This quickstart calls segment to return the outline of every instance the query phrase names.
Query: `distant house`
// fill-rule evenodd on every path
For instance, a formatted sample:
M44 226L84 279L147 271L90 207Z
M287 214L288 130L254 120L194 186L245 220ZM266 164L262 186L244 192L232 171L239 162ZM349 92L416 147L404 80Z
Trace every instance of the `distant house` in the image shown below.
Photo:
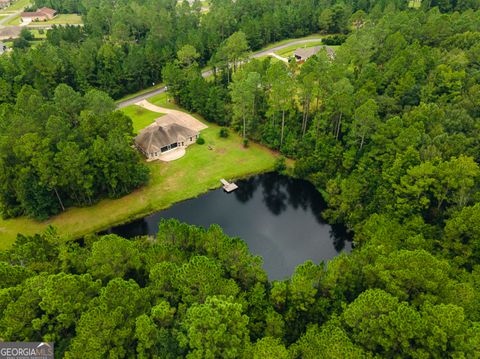
M0 0L0 9L2 9L6 8L11 5L12 1L13 0Z
M145 155L148 160L154 160L159 158L159 156L167 152L175 149L189 146L191 144L195 143L199 136L199 132L195 130L182 126L176 123L162 124L154 123L141 131L135 139L135 146Z
M19 26L5 26L4 28L0 27L0 41L3 40L8 40L13 39L19 37L22 28Z
M43 7L34 12L22 12L20 16L21 16L21 19L22 23L28 23L38 21L45 21L53 19L57 14L56 10L50 8L44 7Z
M329 47L325 46L317 46L313 47L305 48L300 48L296 50L295 49L294 55L296 59L297 62L301 62L302 63L304 62L324 48L325 48L330 59L332 59L335 57L335 53L333 49Z

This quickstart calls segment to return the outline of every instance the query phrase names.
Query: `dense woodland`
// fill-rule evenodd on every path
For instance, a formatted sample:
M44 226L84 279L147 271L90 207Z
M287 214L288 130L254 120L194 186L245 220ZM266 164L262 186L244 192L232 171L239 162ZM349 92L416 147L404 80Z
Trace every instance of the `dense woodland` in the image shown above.
M83 96L63 83L55 89L52 100L44 100L39 91L28 86L24 86L18 95L14 105L6 104L0 107L0 208L4 218L26 215L36 219L45 219L72 205L90 205L99 198L106 197L115 198L126 194L148 181L148 169L140 160L140 155L131 146L133 131L131 119L119 111L114 112L115 104L107 94L94 89L89 91Z
M354 2L237 0L212 2L210 12L201 15L198 3L192 7L172 1L116 2L38 0L36 4L84 14L85 28L65 28L49 31L46 43L34 49L16 49L11 56L0 56L1 199L3 215L47 216L70 204L88 204L100 196L118 196L145 182L148 174L130 149L131 121L113 110L113 101L98 88L115 98L163 79L178 104L296 159L294 175L311 180L323 194L329 206L323 214L330 222L343 223L354 232L355 249L325 264L304 263L286 281L268 281L260 259L251 255L243 240L227 237L216 225L206 230L171 221L162 223L157 238L123 239L113 235L89 237L69 243L52 229L31 237L19 236L13 247L0 253L0 337L5 340L55 341L58 357L308 358L478 358L480 351L480 194L479 190L480 18L478 1L424 1L420 9L409 9L406 1ZM301 66L266 59L243 62L249 51L282 38L318 32L333 34L328 41L337 45L334 60L322 52ZM133 178L112 167L116 154L102 151L108 142L125 153ZM215 71L211 78L202 78L200 69L207 64Z

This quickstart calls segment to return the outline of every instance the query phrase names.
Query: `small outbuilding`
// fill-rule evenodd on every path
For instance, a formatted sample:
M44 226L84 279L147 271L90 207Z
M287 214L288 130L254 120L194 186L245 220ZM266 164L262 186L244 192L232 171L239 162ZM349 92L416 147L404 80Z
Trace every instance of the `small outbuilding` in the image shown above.
M194 130L175 123L163 124L154 123L141 131L135 139L135 145L145 156L149 160L159 159L161 155L173 150L180 148L184 148L196 142L199 137L199 131Z
M302 63L309 59L309 58L313 56L323 49L325 48L330 59L333 59L335 56L334 50L332 48L325 46L314 46L316 47L311 47L299 48L295 50L294 55L297 62L301 62Z
M21 16L21 19L22 23L28 23L38 21L47 21L53 19L57 14L56 10L50 8L44 7L41 8L34 12L22 12L20 16Z

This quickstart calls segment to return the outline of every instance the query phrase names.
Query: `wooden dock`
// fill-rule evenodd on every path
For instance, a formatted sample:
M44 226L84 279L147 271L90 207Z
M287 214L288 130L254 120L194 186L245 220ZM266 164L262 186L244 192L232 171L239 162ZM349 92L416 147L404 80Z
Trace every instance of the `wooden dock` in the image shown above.
M238 187L234 182L230 183L224 179L221 179L220 181L223 185L223 189L227 192L229 193L237 189Z

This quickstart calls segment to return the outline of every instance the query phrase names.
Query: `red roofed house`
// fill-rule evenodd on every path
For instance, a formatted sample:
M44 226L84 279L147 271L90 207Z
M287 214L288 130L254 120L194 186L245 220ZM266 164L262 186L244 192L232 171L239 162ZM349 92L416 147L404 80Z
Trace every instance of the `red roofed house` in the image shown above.
M50 8L44 7L43 7L34 12L25 12L21 13L21 18L22 22L27 23L29 23L35 21L46 21L54 18L57 14L56 10Z

